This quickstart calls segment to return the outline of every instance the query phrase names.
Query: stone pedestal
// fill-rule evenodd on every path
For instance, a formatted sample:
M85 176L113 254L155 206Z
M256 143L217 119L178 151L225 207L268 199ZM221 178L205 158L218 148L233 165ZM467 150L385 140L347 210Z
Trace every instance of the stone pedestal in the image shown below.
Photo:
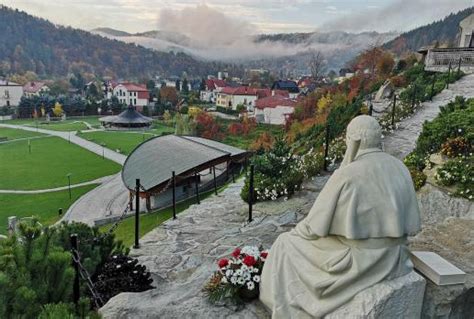
M421 313L426 282L426 280L414 271L404 276L393 280L382 282L361 292L357 295L348 303L325 317L325 319L352 318L350 319L363 318L382 318L386 319L413 318L421 318Z

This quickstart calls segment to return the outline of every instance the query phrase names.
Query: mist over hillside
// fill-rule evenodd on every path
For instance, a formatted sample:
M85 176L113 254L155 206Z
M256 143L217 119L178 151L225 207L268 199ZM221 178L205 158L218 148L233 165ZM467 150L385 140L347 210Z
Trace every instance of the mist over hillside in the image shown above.
M251 35L243 37L235 37L226 42L207 43L206 45L185 35L168 31L151 31L139 34L117 35L125 32L114 30L109 32L102 28L92 30L92 32L113 39L129 43L134 43L154 50L166 52L183 52L201 60L237 63L249 66L261 65L271 69L280 70L282 66L282 61L294 67L298 73L303 73L307 67L308 56L317 51L321 52L327 60L327 69L338 69L363 50L374 45L380 45L396 37L398 34L393 32L389 33L365 32L356 34L338 31L328 32L292 33L266 35L268 34Z

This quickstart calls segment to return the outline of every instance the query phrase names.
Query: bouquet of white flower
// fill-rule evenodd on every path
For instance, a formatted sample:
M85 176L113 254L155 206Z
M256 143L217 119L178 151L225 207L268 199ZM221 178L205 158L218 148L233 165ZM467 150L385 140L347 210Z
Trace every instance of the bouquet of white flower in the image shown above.
M267 256L268 252L256 246L246 246L242 248L236 248L230 258L223 258L218 261L219 269L213 275L204 289L208 295L210 301L215 302L225 298L230 298L238 302L245 300L251 300L257 298L259 294L259 288L260 278L264 263Z

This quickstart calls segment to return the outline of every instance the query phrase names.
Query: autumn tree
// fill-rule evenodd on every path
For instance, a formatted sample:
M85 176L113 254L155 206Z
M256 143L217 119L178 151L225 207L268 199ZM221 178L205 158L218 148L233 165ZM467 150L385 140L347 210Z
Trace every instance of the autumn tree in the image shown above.
M271 133L267 132L263 132L263 133L259 135L257 139L251 144L250 148L255 151L259 150L263 150L267 151L271 149L275 143L275 139Z
M195 119L196 127L196 131L197 135L206 138L219 140L223 138L224 136L222 132L220 124L216 122L216 120L209 114L205 112L201 112Z
M176 106L176 105L178 102L178 97L176 89L172 87L162 87L160 90L160 98L161 102L166 104L167 103L171 104L172 106Z

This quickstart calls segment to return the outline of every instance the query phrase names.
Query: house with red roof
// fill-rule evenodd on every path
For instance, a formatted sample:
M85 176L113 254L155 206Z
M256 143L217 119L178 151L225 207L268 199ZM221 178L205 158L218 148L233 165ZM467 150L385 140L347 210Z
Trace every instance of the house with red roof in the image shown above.
M297 101L287 96L279 95L273 95L256 100L255 105L255 118L258 123L262 123L278 125L284 125L289 117L294 111Z
M23 92L26 97L40 96L49 92L50 90L48 86L43 82L33 81L26 83L23 87Z
M220 79L208 79L204 81L204 90L201 90L200 94L200 98L201 100L206 102L215 103L217 95L223 88L227 86L226 82L224 80Z
M118 83L113 86L112 95L117 97L120 103L135 106L138 111L143 111L143 107L148 104L150 96L148 90L144 84L139 84L124 82L126 83Z

